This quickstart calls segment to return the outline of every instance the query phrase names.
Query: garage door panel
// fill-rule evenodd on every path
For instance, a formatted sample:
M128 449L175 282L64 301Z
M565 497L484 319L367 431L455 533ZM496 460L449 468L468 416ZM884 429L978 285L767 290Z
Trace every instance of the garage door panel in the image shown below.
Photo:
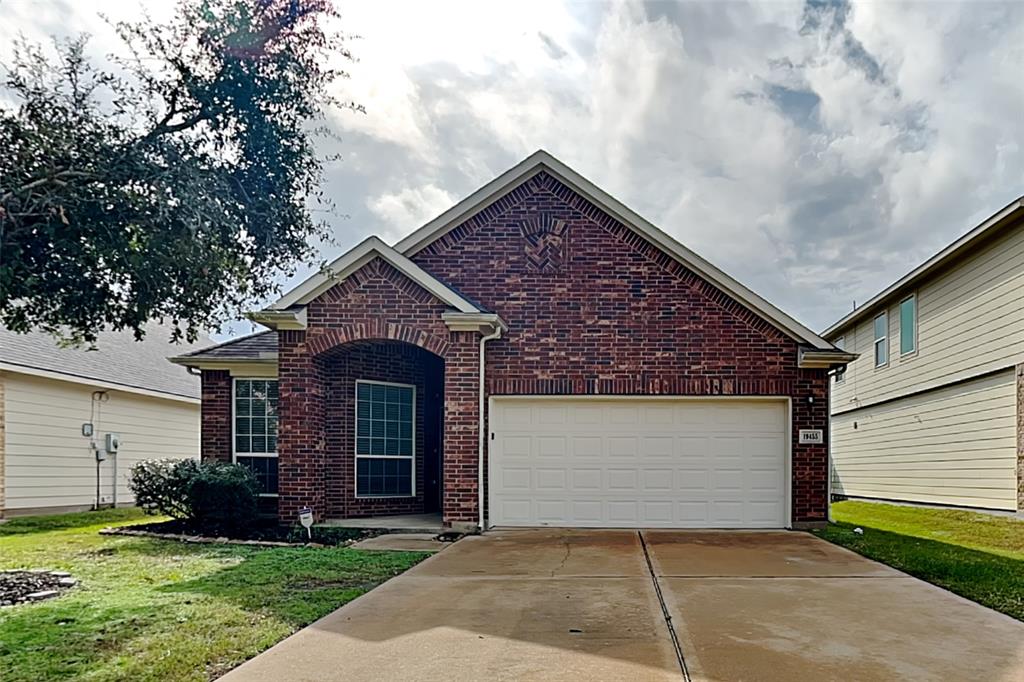
M509 491L524 491L529 492L532 488L531 480L532 476L532 469L528 468L511 468L502 466L498 470L498 476L496 482L497 486Z
M674 471L668 468L660 469L646 468L641 473L643 483L642 490L649 492L656 492L660 493L671 492L674 486Z
M664 401L494 400L491 421L495 436L491 441L489 486L491 523L495 525L544 525L592 527L779 527L785 526L785 406L783 402Z
M607 475L607 488L609 491L622 492L631 492L635 493L637 490L637 477L638 473L636 469L623 469L613 468L608 470Z
M641 441L640 455L645 458L672 458L674 450L674 439L671 435L667 435L644 436Z
M568 489L567 482L567 470L559 468L555 469L551 468L539 468L535 470L535 489L539 491L564 491Z
M603 456L604 450L603 444L604 440L598 436L590 436L574 435L569 438L572 444L571 451L575 457L579 458L594 457L599 458Z
M593 491L600 491L602 488L603 471L598 468L575 468L571 470L572 489L582 492Z

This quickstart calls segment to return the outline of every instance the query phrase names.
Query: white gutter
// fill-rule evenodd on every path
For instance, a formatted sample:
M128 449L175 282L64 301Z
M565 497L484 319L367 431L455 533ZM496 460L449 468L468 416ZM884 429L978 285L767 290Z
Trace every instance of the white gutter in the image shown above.
M487 341L501 338L502 326L495 324L493 333L480 337L479 358L479 421L478 430L479 434L478 445L478 504L479 520L478 527L481 532L485 531L484 484L484 454L486 438L485 427L485 346Z

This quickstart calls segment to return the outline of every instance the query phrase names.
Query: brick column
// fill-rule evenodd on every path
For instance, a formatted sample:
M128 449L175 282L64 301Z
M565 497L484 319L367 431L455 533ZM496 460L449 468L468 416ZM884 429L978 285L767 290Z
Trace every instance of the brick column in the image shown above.
M828 376L826 370L800 370L800 376L792 392L792 417L791 430L792 464L792 524L794 528L813 528L827 525L828 503L828 442L820 445L801 445L798 441L799 429L823 429L829 440L831 436L828 428L829 416Z
M478 521L478 496L477 491L478 455L479 335L474 332L457 332L451 334L451 344L445 355L445 402L443 456L443 518L446 525L462 529L476 528Z
M278 511L280 523L289 525L296 522L298 510L305 505L313 509L316 520L323 520L325 512L325 492L323 372L319 362L314 359L306 345L306 331L281 331L279 335L278 363L279 417L278 451L279 481Z
M1017 459L1017 505L1018 511L1024 513L1024 362L1016 366L1016 377L1017 399L1016 403Z
M201 376L201 459L231 462L233 449L231 441L232 435L232 380L229 372L225 370L203 370Z

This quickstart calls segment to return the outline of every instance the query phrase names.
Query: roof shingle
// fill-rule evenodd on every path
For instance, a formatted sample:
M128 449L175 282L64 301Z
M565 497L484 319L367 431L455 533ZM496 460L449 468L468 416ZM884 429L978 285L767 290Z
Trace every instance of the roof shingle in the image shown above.
M136 341L132 332L101 332L93 350L85 347L61 347L53 337L43 332L16 333L0 326L0 361L10 366L39 370L191 398L200 398L200 381L184 369L167 361L168 357L199 348L199 343L171 343L171 329L157 324L146 326L146 335L142 341ZM208 344L210 339L203 337L200 344Z

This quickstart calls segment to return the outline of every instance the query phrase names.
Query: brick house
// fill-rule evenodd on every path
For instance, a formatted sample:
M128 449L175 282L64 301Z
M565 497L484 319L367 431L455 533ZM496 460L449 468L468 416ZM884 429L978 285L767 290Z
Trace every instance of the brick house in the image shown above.
M392 247L372 236L268 307L250 316L270 330L172 359L202 372L202 457L252 465L283 522L290 522L305 505L320 519L440 512L446 525L462 529L493 526L666 527L804 527L826 521L829 495L828 412L829 371L853 359L665 234L550 155L540 150Z

